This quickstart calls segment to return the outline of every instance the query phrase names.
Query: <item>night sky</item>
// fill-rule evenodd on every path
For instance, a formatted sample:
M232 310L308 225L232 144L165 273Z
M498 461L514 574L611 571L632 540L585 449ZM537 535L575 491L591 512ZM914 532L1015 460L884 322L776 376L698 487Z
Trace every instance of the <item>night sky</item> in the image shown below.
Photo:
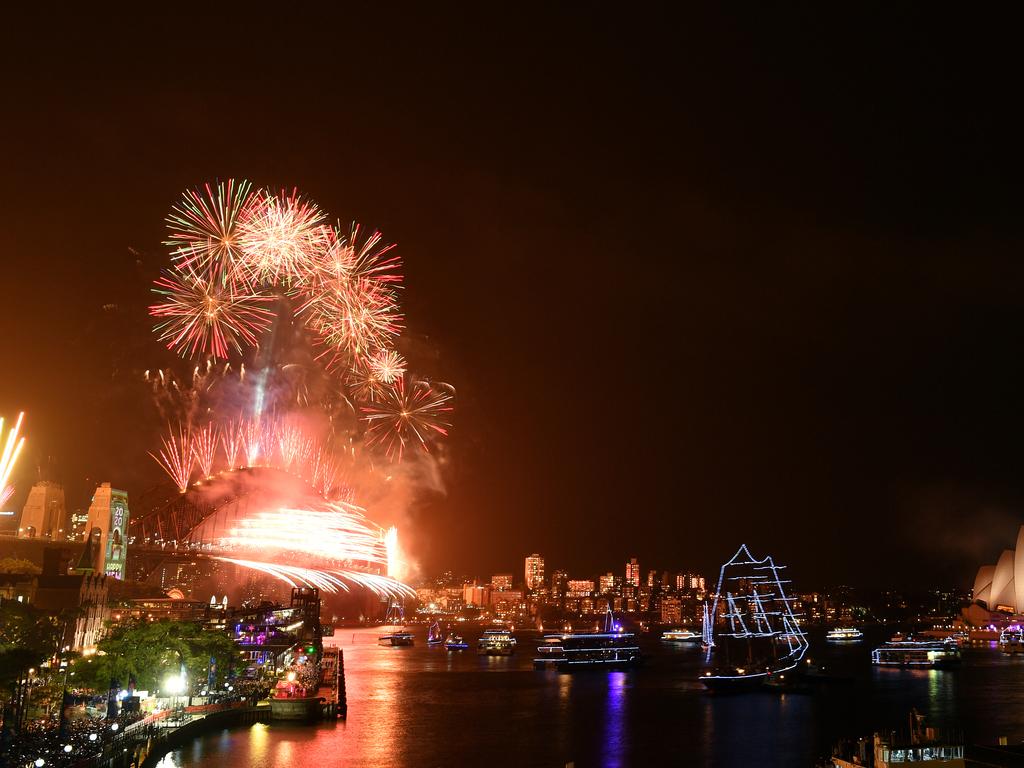
M447 448L445 497L425 497L412 512L418 554L426 571L521 572L523 556L536 550L580 576L622 566L634 554L646 568L715 570L742 542L785 563L800 586L970 584L977 566L1011 544L1022 515L1024 420L1022 220L1018 45L1005 22L883 14L823 19L768 10L727 17L599 14L582 4L553 16L504 5L504 15L334 16L149 18L57 18L25 22L4 69L0 243L3 272L0 415L26 410L28 443L18 475L18 508L38 466L67 485L70 506L86 506L91 485L106 479L136 495L158 481L142 370L171 362L148 331L148 281L165 262L163 217L186 187L229 176L302 190L335 216L381 229L406 259L405 308L418 371L452 382L459 390L455 428Z

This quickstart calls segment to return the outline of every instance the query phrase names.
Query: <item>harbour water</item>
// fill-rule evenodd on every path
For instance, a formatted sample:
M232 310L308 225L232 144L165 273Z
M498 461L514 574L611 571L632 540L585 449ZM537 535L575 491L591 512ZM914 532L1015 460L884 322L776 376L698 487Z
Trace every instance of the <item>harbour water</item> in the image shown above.
M538 672L532 666L537 632L517 632L519 651L511 657L479 657L473 650L477 633L467 627L462 631L472 650L450 654L440 647L425 647L425 629L418 630L414 648L378 647L374 630L338 630L344 652L349 709L347 720L312 726L260 724L211 733L163 757L161 768L218 768L222 766L397 766L403 768L473 765L488 766L607 767L655 764L687 766L812 766L838 738L865 735L883 728L905 728L911 707L927 715L931 724L961 728L969 743L994 743L1003 735L1012 743L1024 741L1024 654L1005 656L994 648L965 649L962 667L948 670L905 670L870 666L870 650L893 630L868 631L864 642L843 646L826 644L821 633L812 633L809 656L833 673L852 678L852 682L805 693L710 694L697 682L702 660L700 646L662 644L655 636L641 640L648 662L633 671Z

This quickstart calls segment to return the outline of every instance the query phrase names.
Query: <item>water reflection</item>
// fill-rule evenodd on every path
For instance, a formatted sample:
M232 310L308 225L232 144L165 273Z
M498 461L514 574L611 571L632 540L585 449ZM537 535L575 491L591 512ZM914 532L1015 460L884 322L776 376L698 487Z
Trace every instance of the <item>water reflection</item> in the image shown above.
M627 672L615 671L607 674L607 690L605 702L604 734L602 758L602 765L606 768L618 768L626 764L625 757L625 749L626 733L625 726L626 688Z
M473 652L452 653L424 646L422 631L414 648L380 648L372 635L346 635L344 647L349 720L322 726L270 724L219 731L175 751L161 763L162 768L219 768L223 765L295 765L304 768L322 764L346 768L369 765L405 768L482 763L491 768L543 765L560 767L573 760L577 766L701 765L719 768L812 765L839 737L865 735L877 730L904 727L911 706L929 715L934 725L960 725L973 740L994 742L1000 736L1024 739L1024 723L1017 714L1024 706L1024 664L987 649L967 650L961 669L944 671L879 670L870 665L869 648L816 648L815 658L837 674L853 677L854 684L800 693L764 693L719 696L709 693L697 682L702 654L663 650L654 639L644 647L651 659L645 667L632 672L536 672L532 666L534 637L522 631L516 656L482 657Z

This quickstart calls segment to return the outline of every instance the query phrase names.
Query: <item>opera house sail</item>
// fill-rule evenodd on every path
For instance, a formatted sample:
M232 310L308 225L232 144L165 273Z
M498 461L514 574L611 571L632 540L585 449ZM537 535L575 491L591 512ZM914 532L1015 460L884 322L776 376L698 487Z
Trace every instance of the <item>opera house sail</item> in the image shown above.
M995 565L986 565L979 568L974 584L973 591L974 600L992 611L1004 611L1014 613L1024 613L1024 525L1018 531L1015 550L1003 550Z

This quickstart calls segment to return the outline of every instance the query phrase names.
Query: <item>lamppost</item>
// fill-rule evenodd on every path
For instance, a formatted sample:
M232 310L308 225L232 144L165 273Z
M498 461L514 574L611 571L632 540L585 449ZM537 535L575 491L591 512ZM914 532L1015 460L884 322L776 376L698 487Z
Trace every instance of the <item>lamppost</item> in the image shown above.
M59 721L59 736L64 739L67 735L67 722L66 718L67 698L68 693L67 689L67 685L69 669L69 661L65 658L61 658L60 665L64 672L63 676L62 693Z
M164 679L164 690L171 694L171 710L175 709L177 696L185 690L187 684L183 675L171 675Z

